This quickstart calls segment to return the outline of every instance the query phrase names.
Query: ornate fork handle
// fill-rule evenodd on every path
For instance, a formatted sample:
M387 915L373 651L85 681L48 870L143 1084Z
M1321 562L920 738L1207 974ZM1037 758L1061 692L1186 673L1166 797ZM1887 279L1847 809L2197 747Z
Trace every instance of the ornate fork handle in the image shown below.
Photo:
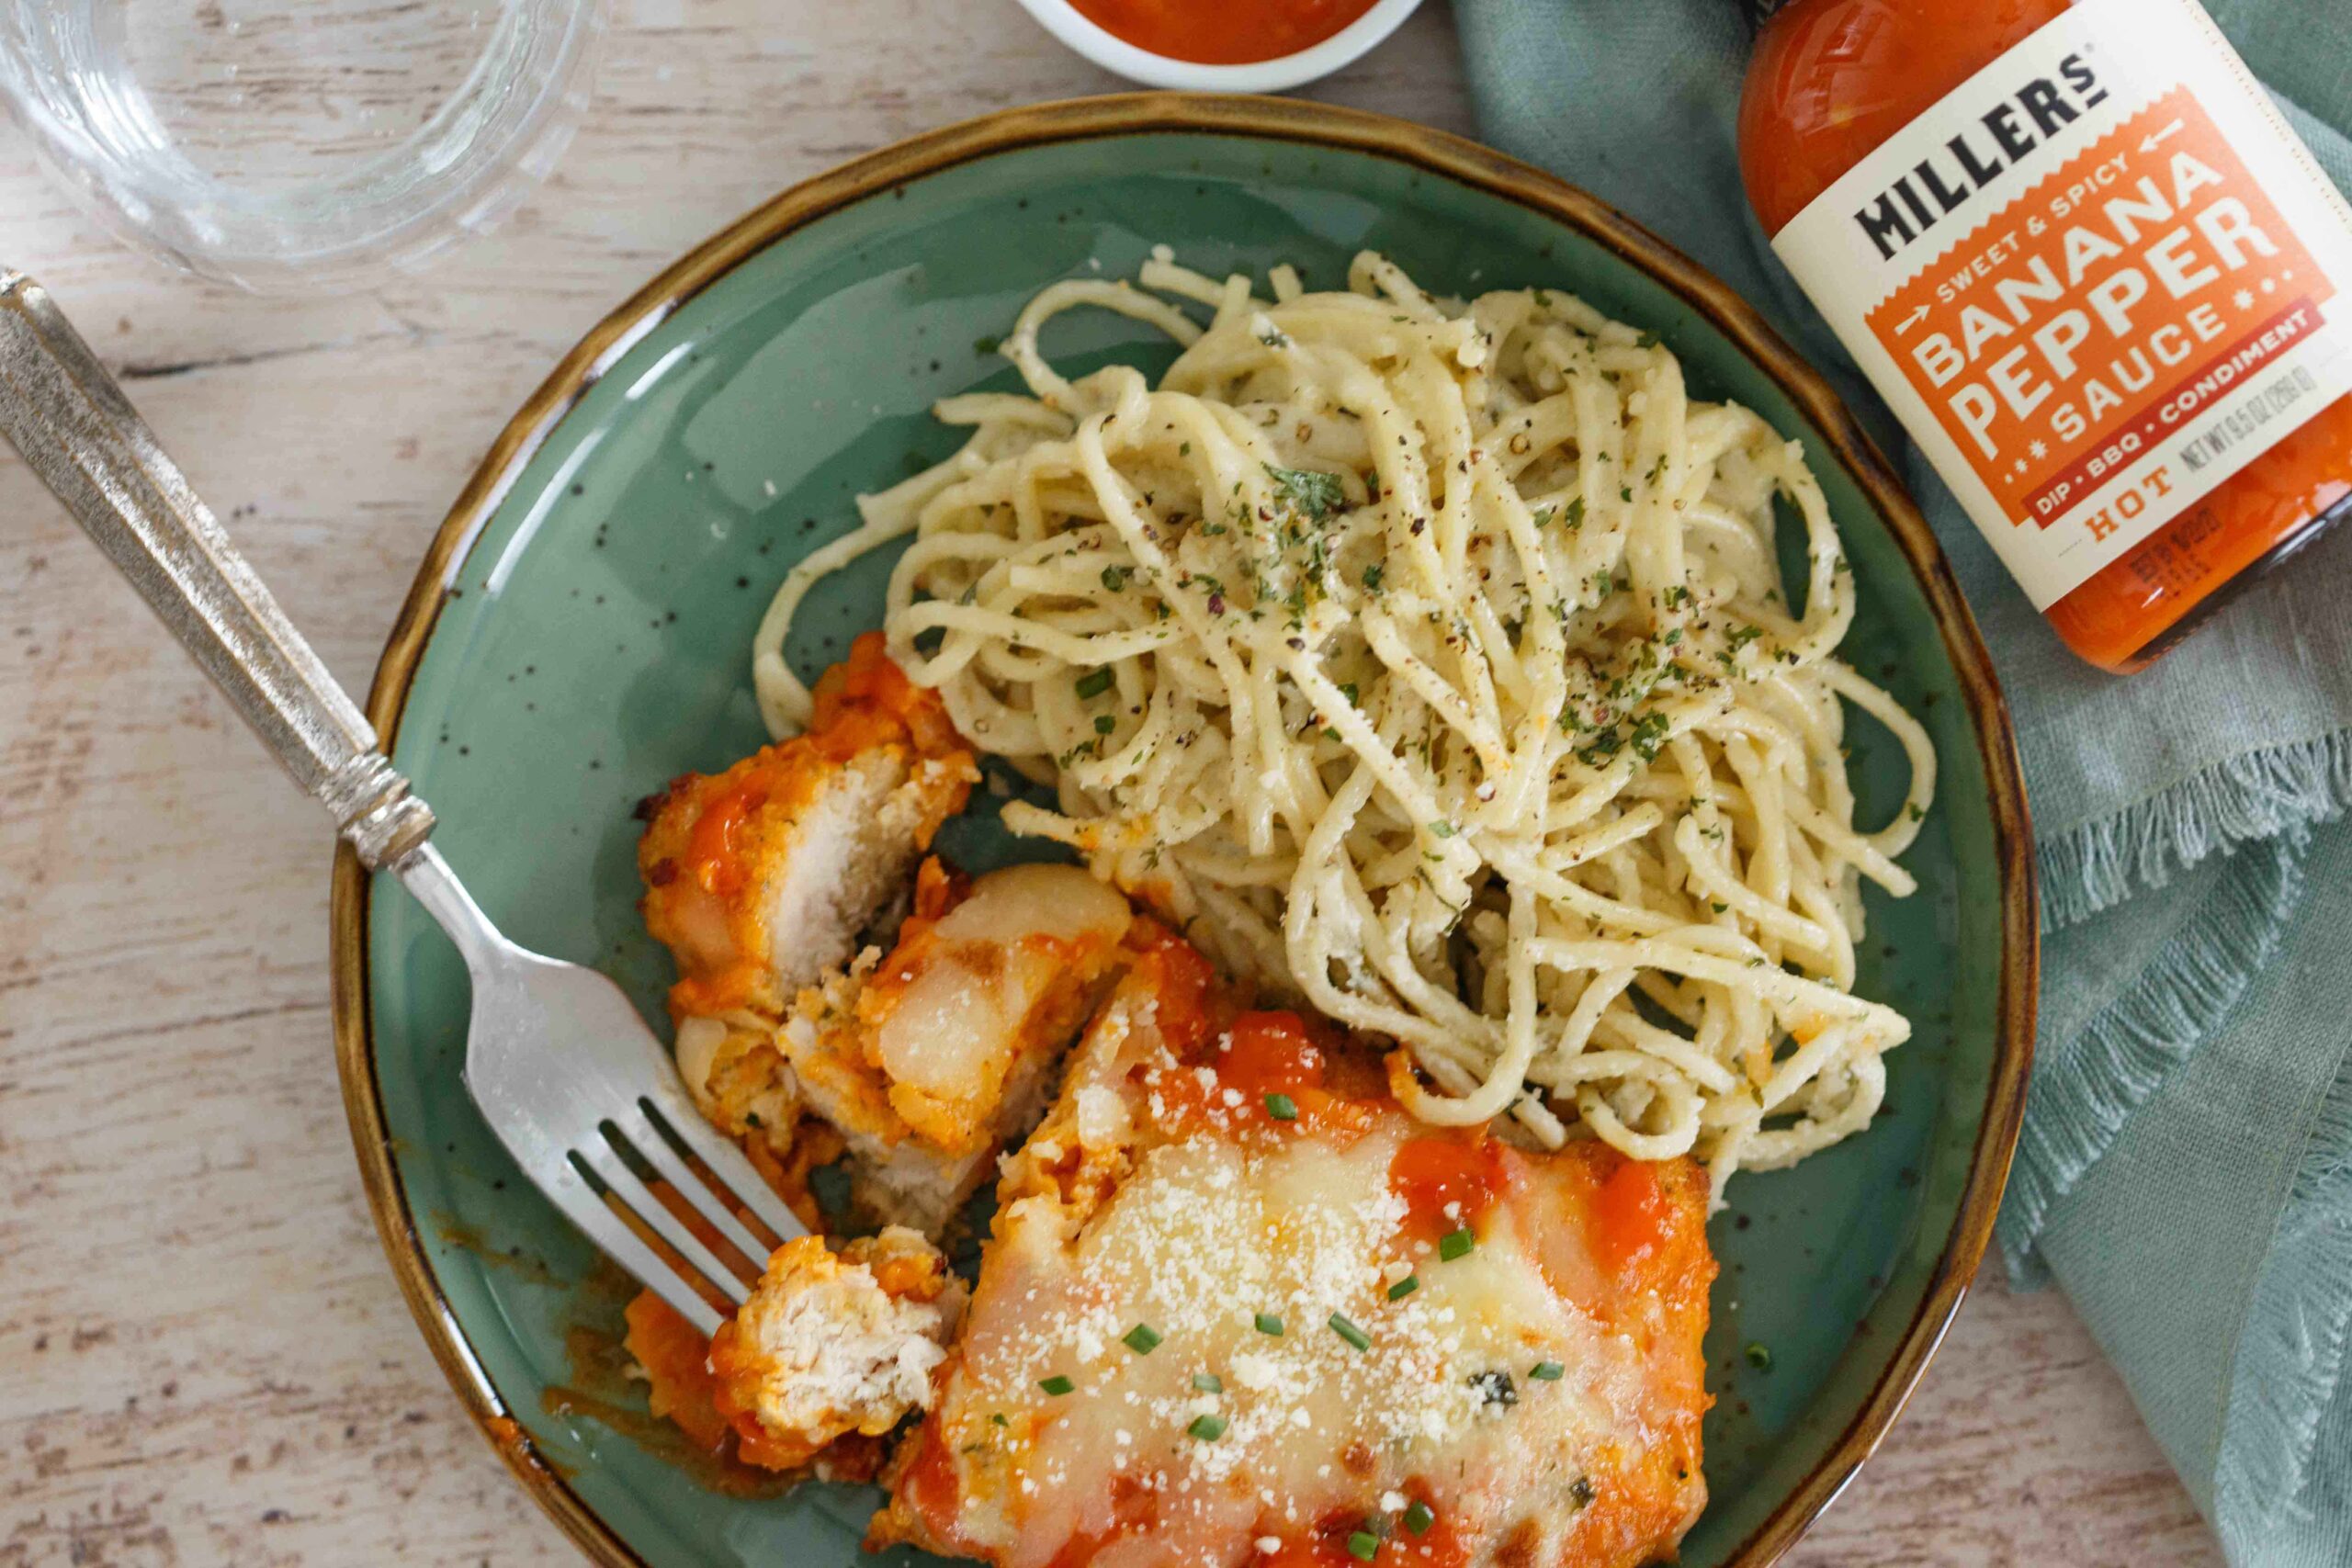
M373 728L283 613L87 345L37 282L0 267L0 434L4 434L264 740L297 784L327 808L367 866L395 866L424 844L434 825L433 814L380 751Z

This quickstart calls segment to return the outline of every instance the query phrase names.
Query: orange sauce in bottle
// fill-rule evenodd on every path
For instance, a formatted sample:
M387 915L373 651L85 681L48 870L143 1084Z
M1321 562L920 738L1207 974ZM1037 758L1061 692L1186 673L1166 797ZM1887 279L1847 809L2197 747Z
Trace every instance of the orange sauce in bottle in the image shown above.
M1747 73L1739 118L1739 152L1747 193L1767 232L1775 235L1847 173L1963 83L2070 8L2071 0L1793 0L1765 21ZM2352 505L2352 396L2336 398L2210 492L2045 607L2059 637L2089 662L2119 674L2143 668L2252 580L2308 545Z
M1156 55L1199 63L1237 64L1276 59L1303 51L1340 32L1372 7L1374 0L1071 0L1075 9L1106 31Z

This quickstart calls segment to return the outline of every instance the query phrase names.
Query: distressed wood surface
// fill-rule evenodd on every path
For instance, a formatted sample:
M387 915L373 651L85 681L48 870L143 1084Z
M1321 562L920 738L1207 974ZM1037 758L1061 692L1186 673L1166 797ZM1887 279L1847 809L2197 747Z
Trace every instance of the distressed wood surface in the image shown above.
M426 1354L379 1255L350 1153L329 1050L325 829L20 464L0 456L0 1564L560 1563L575 1558L474 1433ZM0 258L41 276L81 323L337 674L362 691L400 596L446 506L509 412L582 330L678 251L783 185L899 136L995 107L1116 85L1054 45L1006 0L618 0L593 115L559 171L504 227L416 279L326 301L265 302L172 275L110 243L40 175L22 137L0 130ZM1797 1564L2210 1564L2219 1554L2109 1368L2062 1300L2012 1296L1988 1274L1883 1450L1791 1558ZM1439 6L1317 95L1467 130L1450 25Z

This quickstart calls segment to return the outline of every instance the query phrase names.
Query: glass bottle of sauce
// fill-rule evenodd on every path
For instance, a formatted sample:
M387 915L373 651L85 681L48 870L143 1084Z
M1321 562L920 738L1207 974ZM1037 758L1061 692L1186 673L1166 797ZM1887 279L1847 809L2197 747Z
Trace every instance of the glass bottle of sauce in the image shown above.
M1746 80L1738 132L1746 190L1773 244L2062 638L2089 662L2119 673L2143 668L2252 579L2312 543L2352 504L2352 214L2195 0L1792 0L1764 22Z

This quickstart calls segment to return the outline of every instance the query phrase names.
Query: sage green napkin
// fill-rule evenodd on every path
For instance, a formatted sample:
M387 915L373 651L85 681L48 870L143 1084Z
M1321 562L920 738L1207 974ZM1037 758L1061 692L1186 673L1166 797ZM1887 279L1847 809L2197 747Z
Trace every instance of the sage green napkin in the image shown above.
M2080 1309L2234 1562L2268 1568L2339 1568L2352 1562L2352 1393L2344 1359L2352 1314L2352 826L2336 821L2352 796L2352 525L2339 531L2148 672L2118 681L2082 665L2050 633L1917 453L1909 449L1776 260L1745 205L1733 132L1749 35L1735 0L1454 0L1470 81L1487 139L1599 194L1689 252L1735 287L1834 376L1902 462L1981 623L2012 704L2035 821L2046 924L2039 1055L1999 1241L2020 1282L2053 1278ZM2345 0L2221 0L2210 6L2341 187L2352 181L2352 4Z

